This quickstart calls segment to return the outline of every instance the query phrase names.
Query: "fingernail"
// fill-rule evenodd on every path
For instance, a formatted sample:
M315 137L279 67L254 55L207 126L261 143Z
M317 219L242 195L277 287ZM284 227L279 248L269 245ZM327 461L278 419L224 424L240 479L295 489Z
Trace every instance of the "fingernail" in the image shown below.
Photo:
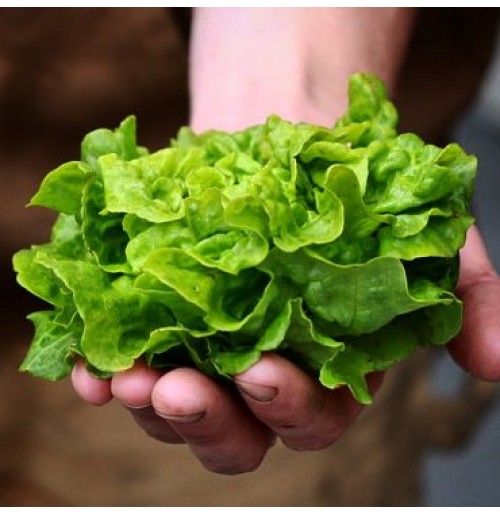
M130 405L122 403L123 406L128 409L134 410L138 410L147 408L151 406L151 403L147 403L142 405Z
M275 387L238 380L235 381L240 390L245 394L254 400L265 403L270 401L275 398L278 393L278 389Z
M192 413L181 414L177 414L165 413L156 411L157 415L162 418L166 420L171 422L182 423L192 423L197 422L205 416L206 412L204 411Z

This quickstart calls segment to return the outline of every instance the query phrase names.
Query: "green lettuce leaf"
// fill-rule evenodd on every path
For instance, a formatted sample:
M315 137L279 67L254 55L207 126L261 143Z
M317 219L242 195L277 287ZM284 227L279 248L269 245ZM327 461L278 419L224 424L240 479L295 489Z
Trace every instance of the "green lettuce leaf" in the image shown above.
M68 325L58 323L55 312L35 312L28 316L35 326L35 333L33 341L27 354L20 367L20 371L26 371L37 377L50 380L58 380L67 376L73 368L72 354L76 351L80 341L83 326L80 319L74 316Z

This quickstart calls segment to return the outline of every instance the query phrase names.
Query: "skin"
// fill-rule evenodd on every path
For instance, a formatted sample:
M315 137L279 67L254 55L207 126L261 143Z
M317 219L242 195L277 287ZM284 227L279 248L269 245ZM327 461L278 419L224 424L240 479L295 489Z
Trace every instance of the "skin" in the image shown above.
M329 125L346 107L345 91L349 75L360 70L377 73L390 87L394 87L413 17L413 10L396 8L378 9L201 9L196 11L191 48L191 124L196 132L211 128L234 130L263 121L272 111L289 120ZM163 375L139 362L130 370L117 374L109 381L96 380L87 373L82 362L75 365L72 378L75 391L88 403L102 405L115 398L128 409L139 425L150 436L167 443L186 443L207 470L228 474L247 472L257 468L277 438L292 449L309 450L324 448L336 442L361 412L362 407L356 403L346 389L327 390L282 357L268 352L250 369L234 378L234 388L222 387L196 370L181 368ZM463 250L458 294L464 301L464 323L462 333L448 348L461 367L480 378L495 381L500 380L500 315L496 308L500 303L500 282L489 259L477 228L472 227ZM382 375L373 373L368 379L373 393L381 385Z

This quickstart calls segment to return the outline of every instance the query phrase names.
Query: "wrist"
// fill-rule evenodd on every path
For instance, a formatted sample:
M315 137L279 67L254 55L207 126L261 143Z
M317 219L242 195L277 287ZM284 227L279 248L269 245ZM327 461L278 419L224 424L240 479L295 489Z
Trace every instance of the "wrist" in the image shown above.
M196 132L208 129L237 130L250 125L263 123L270 114L276 114L292 122L302 121L314 124L330 126L346 110L348 78L353 73L363 71L376 73L392 88L400 65L412 17L412 11L408 9L315 8L265 9L205 9L195 11L190 60L191 125Z
M191 110L190 125L195 132L211 129L234 131L240 130L252 125L263 124L271 114L275 114L286 120L296 123L301 121L320 125L331 126L335 119L328 115L326 110L322 110L318 103L301 91L292 95L288 98L277 98L270 94L269 90L261 91L254 86L245 92L239 91L240 95L232 95L231 99L226 97L223 101L204 104L203 102L193 104ZM255 101L248 101L253 97Z
M327 95L317 99L315 89L309 86L320 81L310 75L319 68L311 65L310 50L301 17L303 9L200 9L195 11L190 59L190 92L191 104L190 123L195 131L213 128L228 130L237 130L250 125L263 123L269 115L275 114L293 122L303 121L326 125L330 125L334 119L322 102ZM346 83L342 88L342 101L346 91Z

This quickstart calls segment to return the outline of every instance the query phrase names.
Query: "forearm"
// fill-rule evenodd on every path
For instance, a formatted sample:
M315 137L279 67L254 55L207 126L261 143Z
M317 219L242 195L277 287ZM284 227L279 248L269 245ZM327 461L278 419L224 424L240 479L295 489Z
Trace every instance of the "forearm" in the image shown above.
M269 114L274 113L290 120L329 125L345 111L347 80L352 73L362 71L376 73L392 88L395 84L413 19L413 10L402 8L275 8L249 9L239 8L225 9L204 8L195 10L190 62L191 124L195 130L214 128L234 130L250 124L262 123Z

